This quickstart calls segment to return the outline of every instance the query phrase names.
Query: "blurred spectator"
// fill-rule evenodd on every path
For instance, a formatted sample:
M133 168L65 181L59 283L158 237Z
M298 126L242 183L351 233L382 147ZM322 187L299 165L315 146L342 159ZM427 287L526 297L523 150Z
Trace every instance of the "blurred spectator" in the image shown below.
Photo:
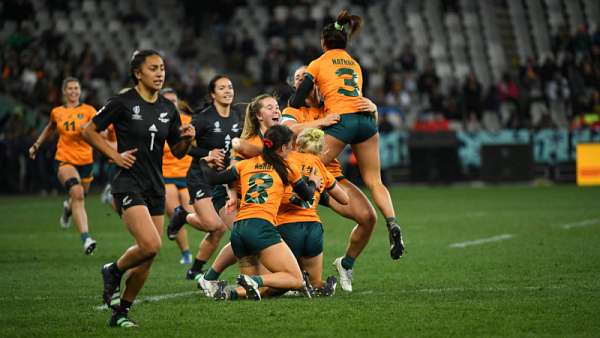
M575 35L573 38L573 49L575 53L576 60L580 60L585 57L590 55L592 42L591 38L587 31L587 26L583 24L578 27Z
M482 86L473 72L468 74L468 75L463 86L462 93L463 103L465 115L467 120L480 121L482 117Z
M425 94L430 95L435 87L439 87L440 79L435 70L434 66L433 61L428 61L424 70L419 77L418 82L418 89L420 94Z
M399 57L400 64L402 68L403 71L407 72L411 72L416 70L416 57L412 50L411 46L409 44L405 44L401 53Z
M116 80L119 77L117 64L116 63L110 54L110 53L106 52L103 57L102 61L94 67L92 74L92 78L97 78L102 79L108 82L112 80Z
M381 134L385 134L393 132L394 128L393 124L389 121L387 114L382 114L384 115L379 115L378 122L378 129Z

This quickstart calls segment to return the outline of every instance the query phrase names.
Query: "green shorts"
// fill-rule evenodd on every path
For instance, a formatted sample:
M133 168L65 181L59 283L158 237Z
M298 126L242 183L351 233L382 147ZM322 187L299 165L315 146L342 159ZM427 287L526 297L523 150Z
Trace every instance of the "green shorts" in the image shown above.
M167 184L171 184L175 185L178 190L185 189L187 188L187 182L185 177L173 178L169 178L165 177L164 179L164 183Z
M228 199L227 191L225 187L222 185L217 185L212 187L212 202L214 207L217 212L218 214L220 210L220 209L225 206L226 202Z
M278 227L278 230L282 238L290 248L296 258L305 257L315 257L323 252L323 225L319 222L296 222L283 224Z
M250 218L234 222L231 232L230 239L234 255L239 258L256 255L264 249L281 242L281 237L274 225L264 219L256 218Z
M82 182L91 182L93 178L93 171L94 165L93 163L85 165L74 165L70 163L61 161L55 160L55 168L57 172L59 168L64 165L70 165L74 167L77 171L79 175Z
M350 113L348 114L341 114L339 122L324 129L324 132L347 144L357 144L363 142L373 136L378 132L377 125L373 116L368 113Z

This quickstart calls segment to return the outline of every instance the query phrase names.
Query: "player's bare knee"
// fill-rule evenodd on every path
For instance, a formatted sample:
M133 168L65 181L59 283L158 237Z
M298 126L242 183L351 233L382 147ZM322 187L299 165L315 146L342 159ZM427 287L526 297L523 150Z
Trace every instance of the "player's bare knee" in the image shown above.
M370 207L365 208L360 208L356 210L355 219L360 227L367 229L373 229L377 221L377 215L375 211Z
M77 185L72 186L70 190L69 191L69 196L70 196L72 200L79 201L83 201L85 196L85 192L83 187L81 184L77 184Z
M162 244L161 238L157 238L140 245L140 247L144 253L145 257L155 257L159 252L161 248Z
M211 233L219 235L223 235L227 230L227 228L223 221L220 218L216 218L206 223L208 228L207 231Z
M226 232L227 232L228 228L225 223L221 221L221 222L218 223L216 228L215 231L216 232L222 235Z
M365 184L368 189L372 192L377 189L381 186L383 186L383 184L380 178L381 177L372 176L368 176L363 178Z

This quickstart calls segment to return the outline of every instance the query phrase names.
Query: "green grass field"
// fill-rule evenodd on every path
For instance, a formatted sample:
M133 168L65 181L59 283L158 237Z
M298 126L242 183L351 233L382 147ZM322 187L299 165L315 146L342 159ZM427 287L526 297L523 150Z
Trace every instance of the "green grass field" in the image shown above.
M381 221L363 255L357 260L354 271L354 292L349 294L338 289L335 297L326 299L284 298L261 301L215 302L200 295L194 284L183 279L187 267L178 264L179 254L175 244L166 240L138 303L132 308L131 317L142 326L131 331L107 327L109 311L99 309L101 287L100 266L114 259L133 241L119 219L93 194L87 201L91 232L98 242L97 254L87 258L82 252L79 237L74 229L60 230L58 223L62 200L58 198L24 197L0 197L0 246L0 336L42 337L127 336L142 335L148 337L195 336L199 337L278 336L348 337L352 336L391 337L407 336L470 337L511 336L600 337L600 189L569 186L543 187L510 186L482 188L456 187L401 187L393 190L393 197L406 238L408 254L398 262L389 259L387 233ZM322 215L325 226L325 274L333 274L332 260L343 253L352 223L324 209ZM459 247L450 245L501 236L505 239ZM195 248L202 234L191 229L191 245ZM223 275L232 283L237 268L232 268Z

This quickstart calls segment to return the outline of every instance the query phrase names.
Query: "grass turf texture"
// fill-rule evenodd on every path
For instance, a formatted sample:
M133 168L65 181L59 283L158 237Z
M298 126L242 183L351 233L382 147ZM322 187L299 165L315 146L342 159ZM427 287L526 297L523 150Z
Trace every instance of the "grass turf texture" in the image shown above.
M193 336L280 336L295 337L306 336L341 337L358 336L391 337L438 336L442 337L541 336L571 337L580 336L600 337L600 262L600 188L581 189L572 186L540 187L510 186L484 188L450 187L431 188L405 187L392 189L399 220L404 229L408 254L397 262L389 258L387 233L380 218L370 243L355 265L354 293L348 294L339 289L332 299L285 298L265 301L215 302L197 294L194 283L184 280L186 268L178 263L180 256L175 243L164 239L163 246L140 298L147 300L133 306L131 317L142 326L131 331L107 327L109 311L96 309L101 303L100 265L115 259L133 241L120 221L94 194L86 200L92 235L99 242L96 254L88 258L83 254L79 237L74 229L60 230L58 220L63 199L32 197L0 197L1 226L0 249L0 336L44 337L51 336ZM324 209L321 214L325 225L325 275L335 274L331 262L343 253L352 223ZM511 239L461 248L450 248L449 244L502 235L513 234ZM189 228L191 248L196 249L202 234ZM149 297L177 293L171 298L148 302ZM565 229L563 225L587 220L586 225ZM222 276L232 282L236 272L234 267Z

